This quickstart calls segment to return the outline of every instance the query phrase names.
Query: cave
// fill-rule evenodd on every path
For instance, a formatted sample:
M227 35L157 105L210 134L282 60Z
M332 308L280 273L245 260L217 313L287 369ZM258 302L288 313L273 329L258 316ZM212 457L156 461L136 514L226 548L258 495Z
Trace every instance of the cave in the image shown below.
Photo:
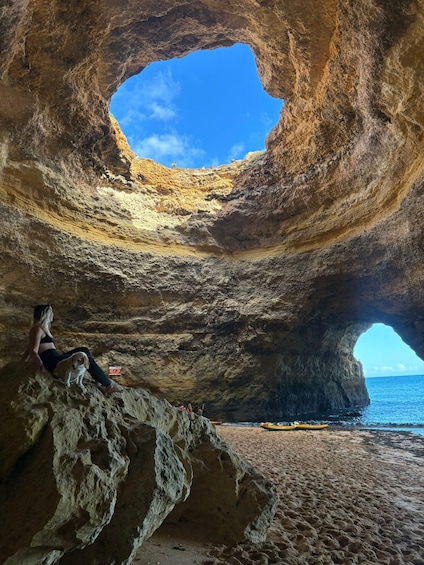
M362 368L352 353L358 337L376 320L389 324L420 357L424 356L423 268L421 211L423 202L423 108L421 81L423 62L422 1L290 2L284 0L223 2L107 3L86 2L11 3L2 8L0 31L0 199L2 255L0 356L3 364L17 360L25 348L33 307L38 303L54 304L57 345L63 350L87 344L102 365L122 365L124 384L149 390L162 400L206 405L206 415L232 421L276 419L325 410L367 405L368 399ZM270 95L286 101L279 122L266 138L266 152L208 170L171 169L134 155L109 110L111 96L126 79L141 72L148 64L239 42L252 48L262 85Z

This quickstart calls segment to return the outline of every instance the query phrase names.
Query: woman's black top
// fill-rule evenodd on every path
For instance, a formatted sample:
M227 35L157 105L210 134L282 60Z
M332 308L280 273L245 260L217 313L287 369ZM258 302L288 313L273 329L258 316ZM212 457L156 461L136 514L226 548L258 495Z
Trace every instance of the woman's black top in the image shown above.
M53 343L54 341L53 337L46 334L47 335L40 340L40 344Z

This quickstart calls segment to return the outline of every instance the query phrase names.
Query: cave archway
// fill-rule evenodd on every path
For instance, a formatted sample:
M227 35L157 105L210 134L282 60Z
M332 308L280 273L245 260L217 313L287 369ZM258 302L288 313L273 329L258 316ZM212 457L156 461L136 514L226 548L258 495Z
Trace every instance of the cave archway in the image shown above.
M424 362L401 338L390 326L380 323L376 323L359 337L354 349L354 355L363 365L365 377L394 376L424 374Z
M151 63L140 74L133 76L123 83L112 97L110 107L112 115L116 118L134 153L141 158L148 158L167 167L176 166L183 168L215 167L244 157L247 153L265 150L265 138L278 121L283 102L267 94L258 75L254 55L251 48L238 42L230 47L196 51L183 57Z

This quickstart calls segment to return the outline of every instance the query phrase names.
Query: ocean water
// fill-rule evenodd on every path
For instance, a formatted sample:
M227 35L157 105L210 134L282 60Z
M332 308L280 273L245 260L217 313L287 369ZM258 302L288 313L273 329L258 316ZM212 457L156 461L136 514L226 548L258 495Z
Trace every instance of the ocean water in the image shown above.
M337 425L401 431L407 431L417 434L424 435L424 374L414 376L404 376L369 378L365 380L371 403L368 407L349 409L323 414L323 421Z
M298 415L291 420L313 423L326 423L336 427L379 429L391 431L408 432L424 436L424 375L416 375L414 376L403 376L366 378L366 385L370 398L370 405L366 407L358 407L315 414ZM235 425L259 426L260 422L240 422Z

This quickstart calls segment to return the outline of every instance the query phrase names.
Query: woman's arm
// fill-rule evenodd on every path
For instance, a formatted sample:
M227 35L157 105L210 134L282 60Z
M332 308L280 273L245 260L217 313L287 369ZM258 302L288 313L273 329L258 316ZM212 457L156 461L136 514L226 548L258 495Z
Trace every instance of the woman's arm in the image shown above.
M27 361L32 361L38 366L40 370L44 369L43 363L38 353L40 344L40 340L42 339L44 332L40 326L34 326L31 330L29 336L29 342L27 347L24 353L22 360Z

